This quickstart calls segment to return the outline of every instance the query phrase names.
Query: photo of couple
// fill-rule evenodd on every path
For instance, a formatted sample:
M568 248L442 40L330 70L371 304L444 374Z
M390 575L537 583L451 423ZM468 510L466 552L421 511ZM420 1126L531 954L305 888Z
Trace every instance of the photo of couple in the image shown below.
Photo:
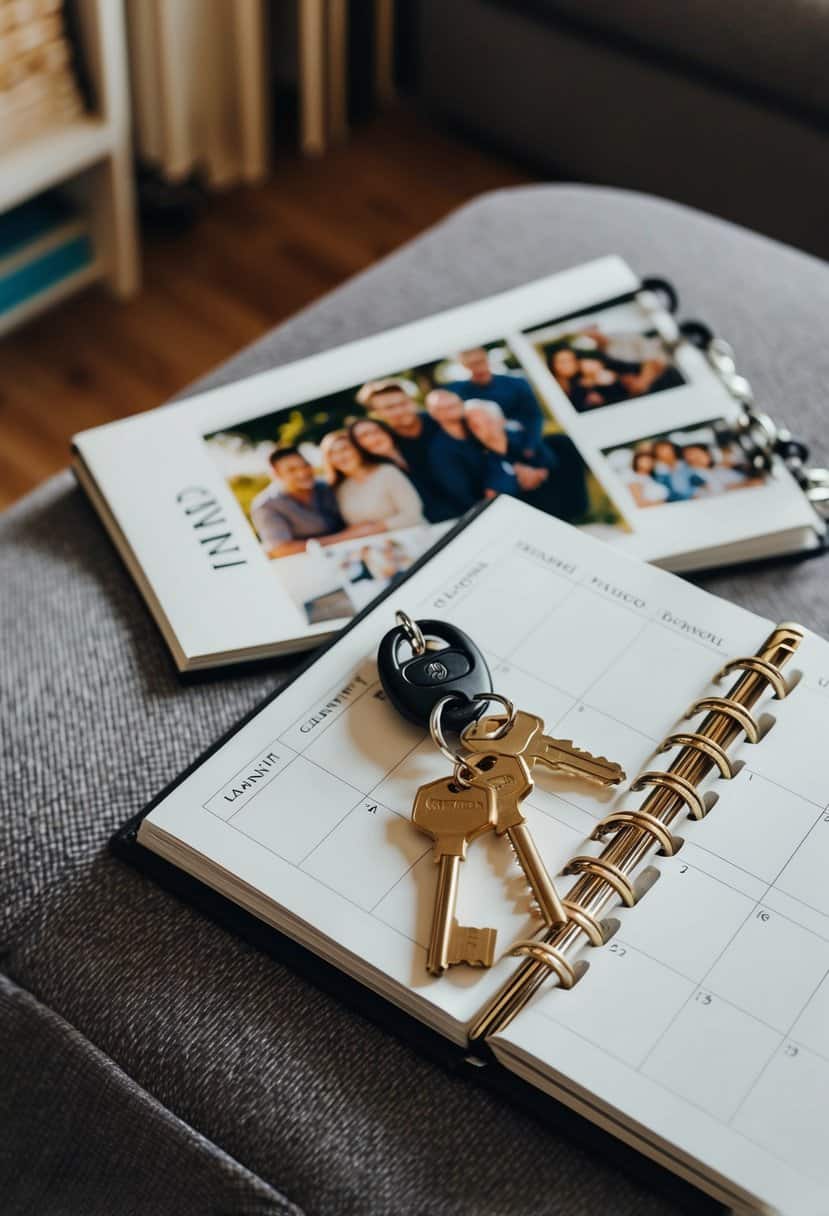
M482 501L504 492L572 523L586 522L598 510L603 522L614 522L613 509L594 487L591 501L588 469L571 438L559 430L522 371L508 365L509 350L502 344L465 350L449 359L376 380L206 437L270 559L280 559L304 553L310 541L324 547L368 536L454 520Z
M752 470L735 439L732 431L723 419L688 430L656 435L623 446L605 450L604 454L613 468L625 482L638 508L645 508L709 497L740 489L764 484L764 478Z
M685 382L667 347L655 332L606 331L594 322L573 332L559 333L551 340L536 341L536 348L556 382L578 413L582 413L681 386Z

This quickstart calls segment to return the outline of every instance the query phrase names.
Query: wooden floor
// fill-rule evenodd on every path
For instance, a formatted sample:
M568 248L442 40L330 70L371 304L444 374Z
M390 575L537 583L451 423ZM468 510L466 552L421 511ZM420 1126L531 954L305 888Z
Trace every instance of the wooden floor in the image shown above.
M67 463L70 438L76 431L155 406L313 299L373 262L482 191L529 180L524 173L445 134L405 109L388 113L356 131L347 146L316 162L282 152L268 185L212 197L205 217L180 236L151 235L144 238L142 294L128 304L116 304L101 287L91 289L0 341L0 505L6 505Z

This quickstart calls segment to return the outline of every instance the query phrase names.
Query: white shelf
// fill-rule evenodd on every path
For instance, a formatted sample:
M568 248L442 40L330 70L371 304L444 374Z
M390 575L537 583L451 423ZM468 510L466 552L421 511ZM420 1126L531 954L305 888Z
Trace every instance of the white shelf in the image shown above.
M134 176L130 136L130 108L124 23L123 0L73 0L79 39L99 110L98 116L85 116L52 128L0 152L0 215L62 182L81 199L94 251L93 264L83 267L0 317L0 335L92 282L103 278L117 297L128 298L138 290L139 275Z
M96 259L22 302L14 308L0 315L0 338L24 322L29 320L60 302L77 291L104 277L107 270L106 266L100 259Z
M113 132L105 121L91 117L85 117L44 131L39 135L0 153L0 212L7 210L101 161L111 154L114 144Z

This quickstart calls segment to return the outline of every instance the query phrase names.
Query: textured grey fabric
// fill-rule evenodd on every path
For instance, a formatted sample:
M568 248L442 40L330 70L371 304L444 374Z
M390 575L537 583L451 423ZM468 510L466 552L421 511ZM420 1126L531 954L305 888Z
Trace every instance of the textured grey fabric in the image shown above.
M178 1212L278 1210L280 1193L309 1213L611 1212L648 1214L673 1210L666 1200L464 1080L447 1075L268 958L241 943L107 855L108 835L290 670L286 664L188 688L178 682L160 638L90 508L66 475L51 481L0 519L0 635L3 639L0 858L0 958L8 979L76 1028L75 1036L10 986L2 990L0 1020L22 1040L21 1054L48 1073L55 1054L83 1057L111 1088L111 1135L98 1142L90 1134L85 1089L75 1102L5 1050L0 1057L0 1107L19 1112L15 1153L0 1159L0 1193L26 1195L17 1208L49 1216L64 1210L51 1168L71 1154L79 1175L95 1180L119 1136L132 1145L121 1211L141 1208L147 1182L131 1171L170 1138L181 1173ZM829 269L812 259L683 208L622 192L575 187L539 187L490 194L292 320L209 378L223 382L612 251L623 253L641 273L665 273L680 287L683 314L702 316L731 337L764 405L788 418L826 456L822 401L829 374L829 350L820 335L829 304ZM708 585L751 608L829 631L823 559L705 580ZM188 1135L135 1088L140 1087L206 1139ZM12 1191L25 1140L26 1191ZM215 1202L205 1200L205 1179L216 1179Z
M203 1139L152 1098L60 1018L0 974L0 1035L5 1060L0 1098L0 1176L3 1180L2 1211L8 1216L47 1212L68 1216L128 1216L151 1212L153 1216L177 1216L188 1211L245 1216L301 1216L299 1209ZM49 1188L48 1205L44 1203L44 1180ZM31 1169L36 1145L36 1169Z
M678 5L639 0L634 4L566 2L578 12L578 22L543 22L527 13L537 5L557 4L559 0L452 0L419 0L418 91L430 109L489 141L550 170L557 180L577 179L643 190L704 209L829 258L829 173L829 130L824 117L811 118L768 97L776 82L768 78L764 94L749 85L734 91L693 65L677 67L672 57L658 54L658 37L662 24L686 30L696 22L697 5L690 0ZM717 4L717 0L704 0L699 19L713 6L721 15L703 54L716 42L722 25L734 23L733 37L722 41L734 51L748 34L739 29L738 11L752 10L747 22L759 31L767 24L769 8L781 15L811 6L804 3ZM631 51L628 45L589 28L592 19L620 25L637 39L635 16L644 8L651 10L651 23L642 33L650 47ZM816 70L826 93L825 57L817 51ZM775 55L778 41L765 43L764 56ZM827 16L824 2L812 6Z

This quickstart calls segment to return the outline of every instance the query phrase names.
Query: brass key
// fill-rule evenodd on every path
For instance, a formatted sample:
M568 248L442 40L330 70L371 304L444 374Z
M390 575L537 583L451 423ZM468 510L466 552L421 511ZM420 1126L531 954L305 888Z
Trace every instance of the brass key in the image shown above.
M539 716L516 709L511 723L507 726L508 719L503 715L488 716L473 722L462 732L461 739L464 745L474 752L481 754L490 753L497 755L520 755L526 759L526 754L544 730L544 722Z
M489 752L479 756L470 756L465 763L473 787L482 786L491 790L495 797L496 815L495 830L498 835L506 834L537 903L541 915L547 925L558 925L567 921L567 915L560 898L534 842L521 809L521 802L532 792L533 784L528 765L521 756L510 753L500 754Z
M560 740L541 734L531 745L529 759L546 767L554 772L561 772L595 781L605 786L615 785L624 781L626 776L624 769L617 763L609 761L606 757L598 757L578 748L569 740Z
M490 967L494 959L496 930L458 925L454 915L457 901L460 864L466 857L468 844L495 826L495 793L486 785L464 786L449 777L428 783L417 790L412 813L412 822L434 840L434 858L439 867L432 926L427 954L427 970L434 975L440 975L450 966L463 963L473 966Z
M603 785L615 785L625 780L625 773L621 766L602 757L597 757L576 747L570 740L559 740L545 734L543 721L539 716L517 710L508 729L498 738L486 738L504 727L506 719L502 716L488 716L466 728L462 736L463 743L472 751L479 754L490 752L497 755L518 755L531 767L538 763L553 771L594 780Z

